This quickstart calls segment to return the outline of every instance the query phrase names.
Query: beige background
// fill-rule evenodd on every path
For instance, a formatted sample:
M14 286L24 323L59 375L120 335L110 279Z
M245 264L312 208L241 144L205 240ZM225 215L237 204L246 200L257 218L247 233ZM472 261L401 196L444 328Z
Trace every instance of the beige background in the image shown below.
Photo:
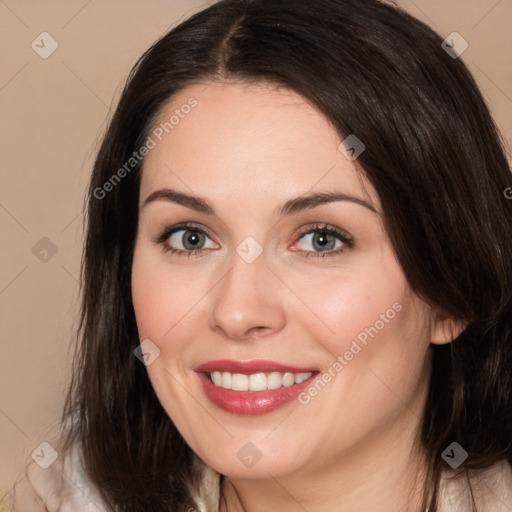
M3 246L0 277L1 343L0 376L0 489L9 490L22 464L46 437L48 430L59 418L69 374L71 355L69 348L77 318L79 268L82 239L82 201L99 138L129 70L141 53L159 36L184 18L212 3L205 0L100 1L66 0L56 1L0 0L0 36L2 52L0 83L1 126L0 130L2 186L0 192L0 222ZM397 2L444 36L458 31L470 44L463 57L475 75L509 146L512 139L512 0L405 0ZM41 58L31 47L32 41L45 30L58 42L58 49L47 59ZM42 262L31 250L45 236L57 249L56 254L48 253L46 262Z

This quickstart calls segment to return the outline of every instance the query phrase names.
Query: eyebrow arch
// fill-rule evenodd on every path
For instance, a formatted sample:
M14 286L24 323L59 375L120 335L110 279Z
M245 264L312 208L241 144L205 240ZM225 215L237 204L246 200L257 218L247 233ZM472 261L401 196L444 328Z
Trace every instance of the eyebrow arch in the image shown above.
M166 188L164 189L156 190L146 198L141 208L145 207L152 202L161 201L173 202L202 213L210 215L214 215L214 208L209 202L202 198L185 194L171 189Z
M310 209L332 202L347 201L355 203L367 208L374 213L378 213L374 206L360 198L342 193L336 192L322 192L306 194L287 201L282 205L277 208L275 213L280 216L298 213ZM143 208L152 202L159 201L163 201L172 202L202 213L209 215L215 215L215 211L211 203L200 197L188 195L171 189L166 188L157 190L150 194L145 200L141 208Z
M276 213L281 216L283 216L300 212L333 202L344 201L352 202L367 208L374 213L378 213L373 205L357 197L342 193L336 192L320 192L318 193L314 193L306 194L290 200L286 202L281 206L277 208Z

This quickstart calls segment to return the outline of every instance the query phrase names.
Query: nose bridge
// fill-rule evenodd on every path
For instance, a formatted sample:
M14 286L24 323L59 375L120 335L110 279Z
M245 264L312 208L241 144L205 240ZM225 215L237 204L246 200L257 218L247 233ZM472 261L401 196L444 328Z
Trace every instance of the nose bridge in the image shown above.
M279 298L278 281L268 269L265 252L261 252L255 259L245 257L252 249L242 244L230 255L229 264L229 270L225 276L212 291L211 296L212 305L211 314L211 328L219 328L231 339L244 340L251 332L270 332L282 329L284 322L284 313ZM250 250L244 252L244 248Z

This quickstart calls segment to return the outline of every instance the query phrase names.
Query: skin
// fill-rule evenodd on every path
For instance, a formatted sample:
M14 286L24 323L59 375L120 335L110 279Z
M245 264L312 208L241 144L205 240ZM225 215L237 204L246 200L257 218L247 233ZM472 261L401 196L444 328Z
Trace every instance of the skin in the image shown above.
M338 150L341 139L325 117L297 93L267 84L211 83L194 84L173 97L159 119L164 122L192 96L198 103L147 155L142 173L138 228L132 272L132 293L140 340L151 339L161 353L146 369L160 402L191 448L208 465L226 476L223 487L230 511L378 511L416 510L423 487L424 451L415 442L427 394L430 369L429 343L448 343L457 332L457 325L428 306L411 291L384 230L378 195L356 166ZM300 367L314 367L325 373L364 329L371 326L397 302L402 308L307 405L297 401L257 418L223 412L205 396L193 368L215 359L251 360L264 359ZM207 232L201 255L179 256L166 252L155 240L165 228L190 221ZM337 201L281 217L275 210L289 199L317 191L339 191L367 202L375 210L350 201ZM324 257L309 236L301 236L300 228L315 228L316 223L337 227L349 233L355 244L340 252ZM163 187L206 199L215 209L214 216L169 201L157 200L142 206L150 194ZM264 250L251 264L244 261L236 251L237 246L250 235ZM236 454L249 441L261 452L261 459L249 469ZM165 242L186 252L181 231Z

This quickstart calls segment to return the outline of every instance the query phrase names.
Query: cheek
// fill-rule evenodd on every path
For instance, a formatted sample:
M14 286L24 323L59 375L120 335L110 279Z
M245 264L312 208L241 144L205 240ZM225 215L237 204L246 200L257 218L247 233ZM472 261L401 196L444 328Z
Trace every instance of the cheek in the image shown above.
M423 376L423 368L429 343L428 334L428 307L412 293L399 265L391 255L384 255L378 263L351 267L351 272L339 272L336 277L294 278L294 292L310 306L311 312L299 314L299 309L304 310L303 306L295 310L293 317L300 325L300 331L308 333L310 338L314 339L315 349L322 349L324 353L322 374L329 391L321 393L332 404L333 409L358 410L370 423L393 410L392 406L411 399ZM318 391L311 389L302 397L305 404L316 396ZM354 403L346 400L349 396L358 398ZM370 411L376 416L370 421ZM322 399L315 403L321 408ZM338 403L340 397L344 403Z
M157 261L148 251L136 250L132 270L132 298L140 339L149 338L157 344L168 335L186 314L191 305L197 301L197 289L192 286L187 286L188 279L186 275L168 272L161 260Z
M293 275L288 282L301 301L294 315L295 320L301 322L302 326L334 357L350 350L353 340L359 340L362 344L382 333L391 331L393 327L397 327L396 319L402 314L407 296L408 286L399 267L390 256L379 264L351 266L349 271L342 269L335 272L312 276ZM309 310L304 315L304 304Z
M322 348L325 355L321 376L322 383L310 387L299 398L309 417L315 419L315 429L321 429L323 439L337 454L399 416L404 409L404 403L413 411L421 405L415 398L423 388L425 374L424 367L428 345L428 307L413 295L399 266L390 259L388 264L368 268L332 279L316 279L316 285L311 281L297 280L294 291L309 302L314 314L299 315L297 310L293 316L301 322L300 330L314 338L316 349ZM340 423L340 417L350 419Z
M183 354L190 343L189 338L192 327L188 322L190 308L198 301L197 295L199 291L197 287L187 286L188 278L183 273L169 272L161 260L157 261L152 251L139 246L135 251L132 269L132 298L140 340L148 338L160 349L160 356L151 364L146 367L153 388L160 402L179 429L184 432L194 432L193 418L197 417L196 405L181 383L187 374L180 364Z

